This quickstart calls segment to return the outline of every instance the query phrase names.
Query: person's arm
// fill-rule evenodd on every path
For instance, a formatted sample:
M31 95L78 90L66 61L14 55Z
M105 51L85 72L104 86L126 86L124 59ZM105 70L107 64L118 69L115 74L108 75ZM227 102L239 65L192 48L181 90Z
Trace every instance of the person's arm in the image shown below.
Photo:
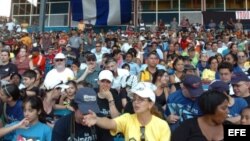
M84 124L89 127L96 125L104 129L112 130L116 130L117 126L115 121L112 119L110 119L106 117L98 117L93 111L89 110L89 114L85 116L84 115L83 122Z
M0 137L2 137L11 132L17 129L22 128L27 128L27 126L29 123L29 122L26 118L24 119L18 123L13 125L1 128L0 129Z
M116 100L113 96L110 90L105 90L101 92L104 97L108 100L110 113L112 119L113 118L114 118L120 115L119 111L117 109L115 101Z

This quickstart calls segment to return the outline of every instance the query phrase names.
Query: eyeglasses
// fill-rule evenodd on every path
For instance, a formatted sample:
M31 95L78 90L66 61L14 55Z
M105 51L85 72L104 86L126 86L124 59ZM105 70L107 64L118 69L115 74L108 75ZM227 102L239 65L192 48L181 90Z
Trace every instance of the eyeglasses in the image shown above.
M236 56L239 58L244 58L246 56Z
M61 62L65 60L63 59L57 59L54 61L59 62L60 61Z
M108 84L112 83L108 80L103 79L102 81L101 79L101 83L110 83Z
M145 141L145 126L141 126L140 129L141 135L140 139L141 141Z
M145 101L148 101L148 98L132 98L132 102L136 102L141 103Z
M238 87L236 88L240 87L246 83L240 83L242 84L237 83L239 84L232 84L233 87Z
M95 46L98 47L102 47L100 46Z

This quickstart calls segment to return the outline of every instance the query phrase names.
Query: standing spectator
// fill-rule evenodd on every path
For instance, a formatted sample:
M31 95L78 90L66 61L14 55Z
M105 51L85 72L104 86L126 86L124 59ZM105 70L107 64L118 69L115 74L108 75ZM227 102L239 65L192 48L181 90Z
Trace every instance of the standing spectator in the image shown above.
M15 31L15 26L16 26L14 22L12 20L11 18L7 24L6 22L7 30L12 33L13 32Z
M214 19L211 19L209 24L208 25L208 29L213 30L215 31L216 27L216 23L212 20Z
M77 26L78 30L78 31L83 32L84 31L86 26L83 20L80 20Z
M78 50L82 47L83 43L83 39L82 41L81 37L79 37L77 32L74 30L72 31L72 35L69 39L69 41L70 47L71 47L73 52L75 52L76 56L79 57L79 51L81 50Z
M188 32L188 29L190 25L189 20L184 16L183 15L181 22L180 23L180 27L183 29L180 29L184 32Z
M160 18L158 25L158 31L160 32L164 32L165 30L165 24L163 20L161 19Z
M230 18L227 22L227 29L230 31L234 31L234 29L235 25L233 24L235 24L232 18Z
M51 45L52 47L52 39L51 35L47 32L45 32L40 40L40 42L42 49L45 51L46 55L49 49Z
M26 48L24 47L26 46L22 47L21 47L17 56L16 55L15 63L13 63L17 66L18 72L18 73L22 75L24 72L25 71L29 69L30 69L29 63L30 59L28 57L28 53Z
M174 31L175 33L178 29L178 22L176 21L176 17L174 17L172 21L170 23L170 29Z

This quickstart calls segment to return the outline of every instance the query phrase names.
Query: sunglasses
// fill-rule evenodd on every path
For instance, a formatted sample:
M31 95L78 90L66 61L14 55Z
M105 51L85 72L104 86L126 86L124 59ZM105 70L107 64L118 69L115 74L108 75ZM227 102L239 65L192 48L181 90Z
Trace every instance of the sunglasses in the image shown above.
M54 61L59 62L60 61L61 62L65 60L63 59L57 59Z
M145 126L141 126L140 129L141 135L140 139L141 141L145 141Z

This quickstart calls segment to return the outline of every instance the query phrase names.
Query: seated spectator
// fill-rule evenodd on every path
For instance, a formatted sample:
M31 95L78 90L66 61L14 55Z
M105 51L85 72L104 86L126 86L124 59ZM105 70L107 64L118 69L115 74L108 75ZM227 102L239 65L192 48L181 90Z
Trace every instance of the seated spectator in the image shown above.
M250 104L249 106L244 108L241 113L241 124L244 125L250 125Z
M227 120L235 124L239 124L240 122L240 113L243 108L247 107L247 103L243 98L237 97L233 97L229 95L229 85L226 83L222 81L214 81L209 85L209 89L211 90L215 90L220 92L227 96L229 101L228 107L229 111L228 115Z
M28 97L25 101L24 99L23 108L24 114L25 116L23 120L21 121L14 122L10 124L5 127L0 129L0 137L6 134L5 139L18 140L32 140L34 139L42 141L51 141L52 130L49 126L44 123L45 121L43 114L43 104L40 98L39 98L35 96L31 96L33 97Z
M181 89L174 92L170 94L167 100L167 107L165 113L167 117L167 121L169 124L172 131L173 131L184 121L190 118L193 118L198 116L202 113L201 112L198 106L197 100L199 96L203 93L203 90L201 80L198 76L192 75L185 75L182 82Z
M203 115L197 118L193 118L185 121L173 132L171 139L171 141L188 141L186 140L195 141L193 140L202 141L208 141L214 140L219 141L224 139L224 131L223 129L224 123L227 117L229 100L227 96L220 92L214 91L207 91L201 95L198 101L199 106L203 114Z

